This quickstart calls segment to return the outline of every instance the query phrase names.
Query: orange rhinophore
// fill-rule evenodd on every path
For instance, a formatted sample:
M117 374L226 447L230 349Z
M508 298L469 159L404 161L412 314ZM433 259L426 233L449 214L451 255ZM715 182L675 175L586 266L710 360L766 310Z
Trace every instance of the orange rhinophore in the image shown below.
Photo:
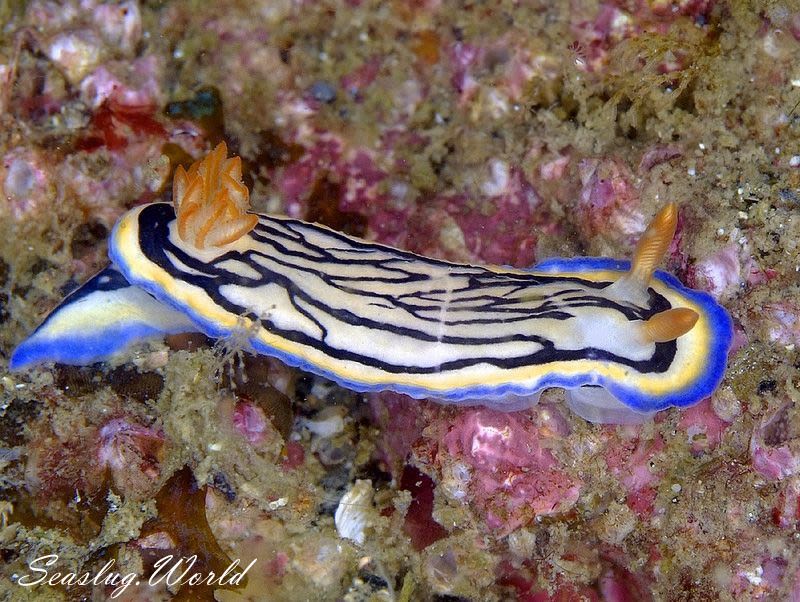
M638 242L635 252L630 273L630 278L641 283L646 286L651 279L654 271L666 253L675 234L678 216L677 205L672 202L664 206L653 219Z
M228 158L226 144L222 141L207 157L192 164L187 172L181 165L176 170L173 182L173 200L177 217L177 229L181 239L199 249L224 246L237 240L254 228L258 220L257 216L247 213L249 206L249 191L242 181L241 157Z
M660 343L666 342L674 340L690 331L699 319L699 314L695 311L689 308L680 307L666 310L654 315L643 323L643 331L645 338L651 342Z

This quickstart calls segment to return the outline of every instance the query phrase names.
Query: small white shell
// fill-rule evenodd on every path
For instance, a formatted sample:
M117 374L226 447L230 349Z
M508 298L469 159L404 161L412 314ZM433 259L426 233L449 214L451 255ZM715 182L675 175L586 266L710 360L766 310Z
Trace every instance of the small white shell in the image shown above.
M314 418L304 419L303 424L310 432L322 438L331 438L344 431L345 425L343 414L343 408L336 406L329 406L320 411Z
M371 524L370 515L373 511L372 500L374 494L370 480L357 480L351 489L343 495L335 512L334 520L337 531L342 538L347 538L361 545L365 543L365 530Z

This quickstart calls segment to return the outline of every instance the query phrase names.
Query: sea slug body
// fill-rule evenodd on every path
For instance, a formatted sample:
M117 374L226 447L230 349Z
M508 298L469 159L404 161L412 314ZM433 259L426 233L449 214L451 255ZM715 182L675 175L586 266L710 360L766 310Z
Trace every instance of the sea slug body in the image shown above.
M449 263L357 239L319 225L288 218L248 213L248 191L242 184L239 158L228 159L222 144L205 159L175 174L175 207L164 202L141 206L126 213L115 226L108 246L112 265L65 300L13 354L10 367L17 369L46 361L81 363L99 360L148 335L195 330L213 337L245 336L252 349L359 391L388 390L449 403L482 404L512 411L535 403L543 388L566 388L568 404L579 415L596 422L638 422L665 408L690 406L713 393L723 376L732 335L731 318L710 295L683 287L674 277L655 269L674 233L677 209L669 204L657 215L641 239L633 263L601 258L550 259L529 270Z

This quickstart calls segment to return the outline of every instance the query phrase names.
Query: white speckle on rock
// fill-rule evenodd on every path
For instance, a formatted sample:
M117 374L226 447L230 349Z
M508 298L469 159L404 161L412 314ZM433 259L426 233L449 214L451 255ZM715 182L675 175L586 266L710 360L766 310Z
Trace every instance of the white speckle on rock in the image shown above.
M740 574L747 579L752 585L757 586L761 584L763 580L763 569L761 566L757 566L754 570L750 571L744 571Z
M280 498L275 500L268 503L267 506L269 510L274 511L279 509L285 506L288 502L287 498L283 497L285 498Z
M51 38L45 49L47 56L60 67L67 79L73 84L79 83L83 78L87 74L98 65L101 59L101 42L92 30L80 30L61 33Z
M124 53L129 55L134 52L136 46L142 37L142 26L141 15L137 2L127 1L119 4L111 3L99 6L93 10L93 19L97 28L108 43L116 47Z
M330 438L340 433L344 430L344 425L343 408L336 406L328 406L321 411L313 418L305 419L303 422L304 426L315 435L324 438Z
M489 164L490 174L490 178L483 183L482 190L487 196L498 196L506 191L509 183L510 175L508 164L504 161L497 159L492 159Z

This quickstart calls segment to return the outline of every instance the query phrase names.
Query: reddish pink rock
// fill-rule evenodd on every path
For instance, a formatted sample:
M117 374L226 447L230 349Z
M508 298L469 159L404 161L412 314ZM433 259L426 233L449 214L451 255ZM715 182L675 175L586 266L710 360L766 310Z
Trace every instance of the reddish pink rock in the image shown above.
M391 467L396 467L400 459L410 458L429 473L435 472L436 485L453 499L469 505L483 517L489 527L505 534L528 522L537 515L548 515L568 511L578 498L582 483L569 475L550 450L559 446L570 433L569 423L558 406L544 404L527 412L509 413L479 407L459 408L430 403L420 403L400 395L384 393L372 398L373 411L384 434L381 447Z
M285 552L276 552L274 557L268 562L266 570L269 575L278 583L280 583L288 569L290 558Z
M576 38L572 46L581 49L576 54L576 64L582 69L592 72L603 70L607 63L609 52L623 40L640 35L644 32L653 33L666 33L674 21L682 17L688 17L698 22L707 20L715 4L715 0L655 0L651 2L622 3L618 2L603 2L595 12L589 13L579 4L574 5L579 9L572 11L572 20L571 29ZM668 72L670 63L666 60L660 67L662 73Z
M774 599L776 595L783 591L785 586L785 576L788 565L787 559L780 557L775 557L764 554L760 562L757 560L753 563L747 563L747 567L738 570L731 583L730 592L736 599L759 600L769 600Z
M555 158L542 164L540 167L540 176L544 181L559 180L563 178L570 161L570 155L560 155Z
M368 230L370 238L383 244L408 249L408 225L413 210L411 206L396 208L391 206L375 207L368 221Z
M717 299L734 295L739 289L742 283L742 268L739 256L739 246L735 244L730 244L721 250L696 262L687 275L687 284L691 287L706 291Z
M409 236L404 246L417 253L457 261L510 265L523 268L535 264L539 225L548 218L539 212L540 200L532 186L517 169L510 169L504 165L483 185L487 198L472 200L463 195L440 197L421 205L409 218L409 231L413 231L413 237Z
M97 462L86 442L94 440L97 435L96 427L77 428L74 432L54 433L47 424L36 432L27 449L27 461L25 469L25 487L35 495L46 496L47 499L58 499L59 495L71 499L78 491L82 497L86 495L94 495L101 489L104 479L104 470Z
M594 17L576 10L573 16L572 32L576 39L572 46L575 50L575 63L580 69L593 72L603 69L607 60L608 50L622 40L635 34L636 28L631 15L620 8L609 3L602 3Z
M232 418L233 424L236 430L252 444L256 446L260 446L266 441L268 429L267 418L265 414L261 408L250 402L242 401L238 401L235 406Z
M711 398L707 398L697 404L681 411L679 427L685 431L693 454L711 451L719 445L723 434L730 423L722 419L715 413L711 403Z
M305 457L305 451L303 447L300 443L293 441L288 441L285 446L284 459L281 465L284 470L293 470L303 465Z
M2 194L2 202L7 205L11 216L14 221L18 222L28 219L35 220L40 212L44 211L48 204L52 202L56 194L56 189L51 179L49 163L43 154L29 148L19 147L10 150L3 158L0 168L0 190Z
M502 561L498 567L498 573L497 584L513 590L514 594L513 600L520 602L596 602L601 599L597 591L589 586L566 583L564 578L559 575L553 585L553 593L548 593L548 589L541 589L537 587L535 570L531 562L527 561L519 568L515 568L509 561Z
M380 448L388 467L395 476L399 475L401 468L405 463L414 442L420 437L425 424L427 403L416 400L401 394L387 391L369 395L368 398L374 422L382 426L380 438Z
M340 83L341 88L347 92L352 97L357 98L361 91L363 90L373 82L379 73L383 60L381 56L372 56L364 63L350 73L342 77Z
M485 263L508 264L517 267L530 267L535 261L535 257L537 212L541 201L532 186L525 178L520 169L511 167L500 161L492 164L492 178L484 184L483 188L488 197L487 201L470 210L454 213L453 216L464 234L467 246L476 258Z
M577 501L582 484L568 475L548 447L549 442L557 441L549 430L547 436L526 413L506 413L484 408L470 408L459 414L443 441L448 455L444 456L440 450L438 459L441 463L462 462L472 471L464 476L470 492L471 505L486 516L487 525L503 533L507 533L531 520L535 515L548 515L566 512Z
M651 440L641 440L635 430L630 431L629 438L618 438L613 429L609 429L609 444L605 454L606 463L610 470L621 482L628 492L626 502L630 508L642 517L649 516L652 511L657 491L655 491L661 476L654 471L655 464L652 459L664 449L664 442L660 435Z
M741 349L748 345L750 339L739 321L734 320L733 338L730 351L729 352L729 357L733 356Z
M785 480L786 485L780 493L777 504L772 508L772 518L774 523L778 526L784 529L797 529L800 525L800 477L794 476Z
M109 100L120 105L137 107L146 106L161 106L165 100L163 89L164 65L160 59L152 55L146 55L129 62L109 62L100 66L84 78L80 85L81 98L91 109L96 109Z
M601 598L605 602L645 602L652 599L649 590L643 587L638 583L630 572L620 567L613 566L606 569L599 579L598 586Z
M275 185L282 197L288 214L293 217L302 218L306 214L308 197L316 183L330 173L338 171L338 163L343 150L343 141L338 135L327 134L315 134L313 142L299 160L278 170L275 176Z
M794 412L791 404L787 404L763 421L760 427L752 436L750 446L751 457L754 470L768 480L781 480L800 473L800 433L797 424L792 418Z
M800 602L800 568L797 568L791 577L788 602Z
M768 283L779 276L779 272L772 268L763 269L758 261L757 261L751 256L746 260L743 270L745 277L746 283L751 287L759 286Z
M381 196L377 186L386 178L387 173L378 168L371 154L362 149L356 149L350 152L341 166L344 183L344 194L339 204L339 210L347 212L357 212L365 215L369 215L373 201Z
M108 469L116 487L124 494L144 498L155 493L161 473L160 465L165 453L165 435L160 429L144 426L120 416L109 421L100 428L98 435L97 460L100 467Z
M770 341L784 345L800 344L800 305L790 300L776 302L765 304L760 313Z

